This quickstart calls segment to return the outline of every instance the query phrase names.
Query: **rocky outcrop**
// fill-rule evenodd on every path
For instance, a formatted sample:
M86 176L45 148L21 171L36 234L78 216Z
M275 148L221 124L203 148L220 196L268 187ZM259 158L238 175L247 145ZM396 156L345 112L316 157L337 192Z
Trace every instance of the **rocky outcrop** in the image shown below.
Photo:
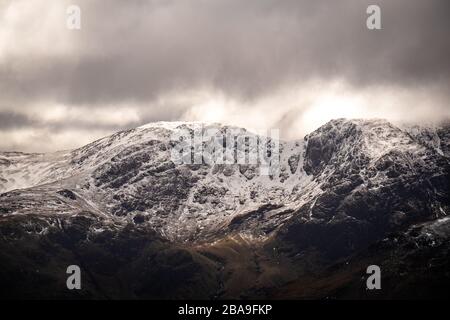
M89 289L84 297L117 298L118 287L125 287L124 297L205 298L275 297L296 292L295 281L304 281L306 265L323 271L328 275L349 277L346 267L339 265L341 259L355 261L373 249L382 261L386 252L400 251L412 265L414 256L436 251L441 256L450 248L446 216L450 210L450 161L448 157L448 126L433 128L400 128L382 120L351 120L340 119L329 122L300 141L280 142L280 168L262 176L259 164L175 164L170 155L175 143L171 137L179 129L192 129L192 124L155 124L117 133L76 150L46 155L34 154L2 153L0 157L0 218L2 269L11 271L25 260L30 269L23 274L13 271L18 286L1 273L0 281L17 296L32 297L38 292L23 293L23 284L37 276L45 283L45 291L68 298L72 297L57 288L61 279L50 274L74 259L90 271ZM387 239L397 239L402 247L382 245ZM411 243L422 245L420 252L408 249ZM445 280L444 263L439 263L437 269ZM324 295L335 294L339 288L322 291ZM129 284L116 286L116 282L124 277ZM54 262L44 253L40 259L42 249L53 255ZM31 269L44 270L41 275L30 273ZM180 279L189 279L191 286L183 285ZM417 273L408 265L407 270L416 277ZM400 268L397 263L392 263L392 271ZM348 286L358 288L352 281ZM344 289L340 296L348 296Z

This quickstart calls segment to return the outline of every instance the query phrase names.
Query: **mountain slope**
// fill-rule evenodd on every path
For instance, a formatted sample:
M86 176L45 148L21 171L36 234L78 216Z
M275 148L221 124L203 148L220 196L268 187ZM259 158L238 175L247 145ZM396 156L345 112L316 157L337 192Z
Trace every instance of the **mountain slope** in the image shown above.
M439 256L448 251L448 228L432 228L446 224L450 203L450 162L447 151L449 132L447 125L437 128L397 127L384 120L352 120L338 119L328 123L300 141L280 141L280 171L260 176L260 164L176 164L173 160L174 136L177 132L213 129L223 133L230 127L217 124L180 123L155 123L109 136L78 149L50 154L0 153L0 224L1 248L0 279L5 295L33 297L51 287L54 296L80 297L64 290L64 264L79 264L89 271L89 282L82 298L141 298L164 297L168 298L323 297L331 295L338 297L359 296L357 281L361 276L362 261L370 260L369 250L382 264L388 252L399 250L407 257L415 255L407 244L381 245L390 239L403 239L401 243L417 243L416 239L427 239L429 233L439 245ZM43 283L34 292L23 289L37 278ZM443 262L437 267L444 282L448 281ZM232 129L256 139L260 138L238 127ZM311 286L299 293L298 285L307 281ZM167 290L162 280L173 281L173 290ZM341 259L352 261L353 271L341 263ZM412 269L410 282L416 279L419 269ZM319 278L326 282L320 290L315 287ZM430 242L421 251L437 250ZM395 270L396 262L388 262L389 270ZM396 295L401 296L408 289L399 289ZM193 280L183 284L177 277ZM16 282L9 281L11 272ZM199 289L205 295L197 296ZM43 251L52 253L41 256Z

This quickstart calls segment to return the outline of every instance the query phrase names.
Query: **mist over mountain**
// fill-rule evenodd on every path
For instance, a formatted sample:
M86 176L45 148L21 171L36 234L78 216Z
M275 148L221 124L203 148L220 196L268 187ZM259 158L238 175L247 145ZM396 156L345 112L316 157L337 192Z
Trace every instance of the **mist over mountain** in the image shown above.
M261 176L259 164L175 164L171 155L175 144L173 133L198 127L223 131L229 126L183 122L158 122L113 134L77 149L45 154L31 154L19 152L0 152L0 297L5 298L89 298L110 299L127 298L200 299L294 298L439 298L448 294L450 279L449 271L450 201L450 128L448 124L438 126L396 125L384 120L357 120L337 119L329 122L299 141L279 141L279 172ZM368 265L380 265L383 272L383 290L375 292L367 291L364 276ZM83 289L76 292L67 290L65 285L67 265L79 265L84 272ZM258 137L243 128L233 128L251 136Z
M323 0L248 0L186 0L182 1L164 0L109 0L107 4L99 0L33 0L2 0L0 7L0 151L45 152L78 148L98 138L147 123L161 120L214 121L254 130L282 127L286 139L300 139L328 121L337 118L369 118L378 117L392 121L416 121L450 119L450 73L449 0L343 0L337 1ZM380 7L381 30L369 30L366 22L371 16L366 11L372 4ZM72 5L78 6L80 13L80 30L67 29L68 10Z

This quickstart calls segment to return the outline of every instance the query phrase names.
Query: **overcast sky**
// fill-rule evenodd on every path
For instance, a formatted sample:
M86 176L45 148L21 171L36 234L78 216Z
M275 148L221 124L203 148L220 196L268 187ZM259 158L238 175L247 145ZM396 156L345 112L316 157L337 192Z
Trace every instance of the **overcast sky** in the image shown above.
M450 117L450 0L307 0L102 0L0 0L0 150L12 150L42 152L76 147L118 130L137 126L151 121L172 120L215 121L242 126L255 130L280 128L283 138L299 138L332 118L343 117L387 118L393 121L431 121ZM66 25L66 9L69 4L77 4L82 10L81 30L67 30ZM378 4L381 9L382 30L367 30L366 25L368 4Z

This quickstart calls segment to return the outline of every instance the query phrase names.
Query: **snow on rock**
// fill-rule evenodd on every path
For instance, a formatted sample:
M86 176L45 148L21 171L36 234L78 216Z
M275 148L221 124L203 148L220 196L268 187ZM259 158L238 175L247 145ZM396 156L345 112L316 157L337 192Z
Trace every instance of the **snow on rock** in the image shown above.
M443 145L441 138L435 154L430 153L430 149L411 135L410 131L402 130L383 120L351 120L339 119L330 122L299 141L280 141L280 171L270 175L260 175L258 164L177 164L172 161L171 151L174 146L173 134L180 130L204 128L215 128L222 131L231 128L256 137L244 129L214 124L204 124L196 122L159 122L116 133L75 150L45 154L0 153L0 217L14 214L63 215L88 214L96 216L106 225L115 226L128 223L146 224L170 240L187 241L205 239L218 234L236 233L257 239L268 237L294 218L303 216L306 220L333 219L332 208L324 210L325 200L330 198L330 189L335 194L353 194L365 188L378 189L391 179L426 166L438 173L439 169L433 164ZM103 226L97 226L95 230L103 230Z

